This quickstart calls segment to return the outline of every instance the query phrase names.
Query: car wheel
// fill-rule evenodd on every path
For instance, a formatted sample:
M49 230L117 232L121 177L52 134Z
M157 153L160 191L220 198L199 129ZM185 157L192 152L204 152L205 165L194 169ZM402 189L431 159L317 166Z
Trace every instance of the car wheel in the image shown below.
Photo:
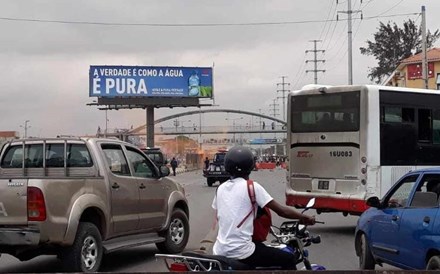
M207 180L207 184L210 188L215 182L215 179L213 178L208 178Z
M74 272L97 272L101 264L103 255L102 239L99 231L94 224L86 222L80 222L75 239L72 246L66 248L62 254L61 259L66 270Z
M190 231L188 218L186 214L183 210L177 208L173 210L173 211L168 229L159 234L164 237L165 237L165 241L156 244L157 248L164 253L179 253L183 251L188 241Z
M440 256L438 255L436 256L432 256L429 260L427 264L426 270L440 270Z
M370 250L365 234L360 234L362 235L358 238L360 250L359 257L359 265L360 269L365 270L374 270L375 266L375 261L373 256Z

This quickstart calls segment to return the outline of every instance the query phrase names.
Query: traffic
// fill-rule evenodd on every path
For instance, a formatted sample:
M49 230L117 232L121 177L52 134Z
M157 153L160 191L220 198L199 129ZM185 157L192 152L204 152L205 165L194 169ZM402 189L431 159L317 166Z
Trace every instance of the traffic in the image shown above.
M105 258L116 252L154 243L158 250L152 251L156 258L165 263L159 271L215 271L248 269L297 269L301 262L304 270L345 269L421 269L438 270L440 266L440 241L435 240L439 232L436 228L440 181L440 170L427 168L438 164L435 157L438 129L428 113L435 113L440 100L439 94L432 91L374 86L308 86L289 95L286 151L287 155L259 156L257 150L238 145L219 150L203 162L203 167L188 173L187 178L175 172L179 162L174 158L170 162L159 147L138 147L129 143L112 139L68 137L12 140L3 146L0 155L0 179L1 185L0 218L0 260L11 260L9 255L30 263L23 264L24 270L42 255L54 256L62 261L60 270L91 272L105 269ZM327 251L310 245L325 242L327 233L341 228L325 226L347 218L349 224L343 234L342 250L352 261L340 265L315 263L313 251L320 260ZM264 209L270 222L263 224L266 235L255 241L257 223ZM418 145L422 153L397 154L396 149L404 144L412 147ZM68 192L55 193L50 190L62 183ZM56 196L66 194L60 201L70 200L69 204L59 204ZM407 104L406 97L423 105ZM136 264L151 264L152 257ZM16 267L7 263L4 270L9 271ZM18 202L15 193L28 199ZM252 181L262 175L265 181ZM400 134L406 134L406 140L399 139ZM280 183L273 189L274 178ZM212 191L207 190L215 184L219 185ZM203 241L212 243L202 248ZM415 247L418 256L412 255ZM194 222L199 223L194 230Z

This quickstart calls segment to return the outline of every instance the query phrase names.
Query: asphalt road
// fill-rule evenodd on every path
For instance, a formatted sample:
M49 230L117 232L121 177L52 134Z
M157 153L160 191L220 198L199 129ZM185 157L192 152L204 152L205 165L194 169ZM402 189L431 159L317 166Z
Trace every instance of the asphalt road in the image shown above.
M357 216L349 216L345 217L339 213L328 213L326 214L316 215L316 219L325 222L325 224L318 224L308 229L313 234L320 234L323 241L319 244L308 247L311 262L323 265L329 270L358 270L358 260L354 250L354 233L357 220ZM175 177L185 188L190 208L190 223L191 231L187 250L199 249L200 241L208 232L214 218L211 204L216 188L207 186L206 181L199 171L179 174ZM154 245L145 246L118 251L105 256L101 271L106 272L157 272L167 271L163 263L154 259L154 254L158 252ZM41 256L26 262L22 262L8 255L1 255L0 260L0 273L27 272L39 273L44 272L63 272L62 263L54 256ZM262 184L266 189L278 202L285 203L285 171L280 169L272 171L266 170L255 171L251 176L253 180ZM283 220L273 213L273 225L279 225ZM382 267L376 267L377 270L391 270L396 268L386 265ZM312 211L307 212L312 215L316 213Z

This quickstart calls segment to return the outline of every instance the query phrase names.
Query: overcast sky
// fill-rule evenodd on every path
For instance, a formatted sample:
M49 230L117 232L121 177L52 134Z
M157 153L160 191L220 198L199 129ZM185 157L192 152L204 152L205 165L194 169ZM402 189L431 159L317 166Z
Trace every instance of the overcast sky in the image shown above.
M32 136L54 136L60 134L84 135L96 133L98 126L105 127L105 112L86 104L95 99L88 96L88 73L90 65L185 66L214 66L214 88L215 104L219 107L245 110L272 114L270 104L282 94L275 92L282 76L287 76L292 89L297 89L306 84L313 83L313 74L304 72L314 68L304 62L313 58L311 53L306 55L304 51L314 49L311 40L323 40L316 45L326 53L318 57L327 61L318 67L327 71L318 75L319 83L335 85L348 83L347 38L347 27L346 14L339 14L339 21L335 22L337 11L347 11L347 1L341 0L336 5L336 0L242 0L238 1L206 0L160 0L156 1L138 0L45 0L38 1L0 0L0 107L2 115L0 130L14 130L23 133L24 120L30 120L28 134ZM426 6L427 16L427 28L431 30L440 29L440 0L363 0L352 0L353 10L362 10L364 20L360 20L360 14L353 14L353 81L356 85L369 83L368 70L376 65L374 57L361 55L358 48L366 45L366 39L372 40L380 21L401 23L409 18L421 23L421 16L411 14L420 13L422 4ZM108 112L109 128L121 128L136 127L145 123L145 110L120 110ZM176 108L172 109L155 109L155 119L192 109ZM226 114L211 115L204 118L205 125L215 120L224 122ZM187 24L227 24L233 24L226 26L181 26ZM148 26L148 24L174 24L179 26ZM282 100L278 100L278 119L282 108ZM284 24L264 24L248 25L247 23L279 23ZM115 23L109 25L92 23ZM66 23L47 22L61 21Z

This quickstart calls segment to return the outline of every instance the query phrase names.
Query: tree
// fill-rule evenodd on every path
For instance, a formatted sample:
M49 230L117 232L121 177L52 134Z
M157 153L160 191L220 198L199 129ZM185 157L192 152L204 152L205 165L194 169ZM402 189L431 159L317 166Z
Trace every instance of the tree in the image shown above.
M368 55L373 55L378 61L378 66L371 68L368 77L373 81L380 83L382 79L390 75L397 67L402 60L422 51L421 27L417 26L413 20L409 19L403 23L403 28L399 28L395 22L392 26L389 21L386 25L381 22L377 32L374 35L374 42L367 40L367 47L360 47L361 54ZM434 33L427 31L427 48L431 48L433 44L440 36L438 28Z

